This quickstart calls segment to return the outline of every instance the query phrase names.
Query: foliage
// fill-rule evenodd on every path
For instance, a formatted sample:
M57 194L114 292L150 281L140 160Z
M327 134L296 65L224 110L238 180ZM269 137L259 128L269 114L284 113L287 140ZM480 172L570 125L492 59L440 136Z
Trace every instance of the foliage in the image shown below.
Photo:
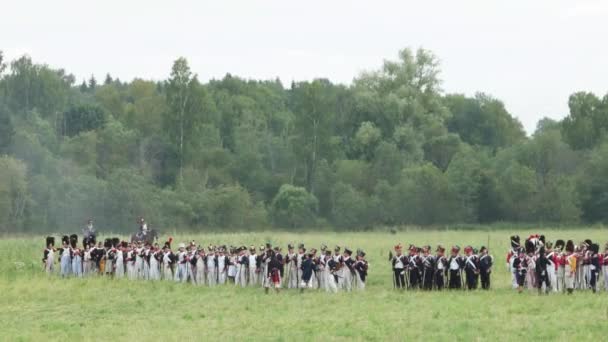
M280 226L290 227L294 228L299 227L311 226L315 224L315 220L318 207L318 200L311 194L307 192L305 188L293 186L288 184L283 184L271 204L271 213L274 223Z
M117 231L130 231L135 218L143 214L156 228L223 229L259 229L270 223L276 227L299 227L326 224L340 228L360 228L381 225L471 223L504 221L533 222L598 222L607 220L605 174L608 97L580 91L569 97L569 115L562 121L542 119L533 135L526 137L520 122L510 114L502 101L484 93L468 96L442 92L439 60L431 51L403 49L394 60L386 60L378 69L363 72L349 85L335 84L324 78L283 85L280 80L248 80L231 75L201 83L183 56L173 63L168 79L155 81L139 79L123 82L107 74L102 84L93 75L78 86L69 72L34 62L28 55L6 62L0 52L0 153L11 176L0 179L5 213L19 202L18 215L4 216L1 229L13 231L61 230L82 224L90 215L100 224Z

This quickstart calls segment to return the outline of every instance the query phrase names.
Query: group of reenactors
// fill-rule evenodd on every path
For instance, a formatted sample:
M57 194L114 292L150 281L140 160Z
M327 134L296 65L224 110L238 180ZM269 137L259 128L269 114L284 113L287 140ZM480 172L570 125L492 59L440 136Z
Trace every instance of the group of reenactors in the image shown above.
M600 275L603 275L603 284L606 291L608 291L608 244L605 245L605 252L601 255L599 245L588 238L576 245L571 239L566 241L559 239L554 243L546 240L544 235L533 234L525 240L523 247L519 235L511 236L511 247L507 255L507 265L512 275L512 286L521 292L525 289L537 289L539 293L564 292L571 294L575 290L590 290L594 293L599 290L600 282Z
M299 244L297 250L292 243L287 246L287 253L283 253L282 248L268 243L257 248L242 246L210 245L205 248L193 241L179 244L177 250L172 249L172 238L168 239L162 247L157 243L150 243L139 241L129 243L118 238L108 238L102 243L88 237L84 239L82 248L78 243L78 236L74 234L62 238L61 247L55 248L55 237L47 237L42 261L47 274L58 273L63 277L86 277L94 275L102 275L133 280L163 280L209 286L231 284L242 287L263 287L268 291L272 288L278 292L281 287L292 289L319 289L331 292L365 289L368 267L364 251L358 249L355 255L351 249L336 246L333 252L324 245L320 246L320 251L314 248L307 250L303 244ZM55 263L60 264L57 271Z
M481 289L490 289L490 277L492 270L493 258L488 253L488 249L483 246L478 250L469 245L464 248L464 254L461 254L461 249L458 245L452 247L449 255L446 255L446 248L439 244L433 253L430 245L419 247L410 244L406 254L402 245L398 244L394 248L394 254L389 252L389 259L391 263L393 272L393 287L397 289L424 290L463 289L473 290L478 288L481 281Z

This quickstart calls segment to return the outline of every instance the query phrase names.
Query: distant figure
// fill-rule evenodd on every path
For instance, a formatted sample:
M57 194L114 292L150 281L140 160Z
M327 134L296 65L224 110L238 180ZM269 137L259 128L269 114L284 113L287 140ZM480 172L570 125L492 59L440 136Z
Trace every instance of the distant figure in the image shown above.
M82 231L83 235L83 241L87 241L88 243L95 244L96 242L96 233L95 229L93 225L93 220L89 219L85 227Z
M488 250L485 246L482 246L480 250L479 267L479 272L481 280L481 287L486 290L490 289L491 280L491 276L493 261L493 257L489 255Z

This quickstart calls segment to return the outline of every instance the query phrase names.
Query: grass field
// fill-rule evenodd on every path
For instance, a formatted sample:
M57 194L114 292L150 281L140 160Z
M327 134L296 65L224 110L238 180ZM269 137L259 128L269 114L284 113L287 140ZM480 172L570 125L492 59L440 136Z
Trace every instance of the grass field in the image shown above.
M304 242L309 248L323 243L365 249L370 265L368 289L364 292L329 294L322 292L299 293L294 291L265 295L263 289L224 287L211 288L165 282L141 282L111 280L102 278L72 279L47 278L41 270L40 261L44 244L44 236L0 239L0 340L22 340L29 341L74 339L83 340L198 340L202 341L237 340L315 341L322 340L376 340L385 341L408 340L506 340L571 340L600 341L608 338L608 293L578 292L571 296L561 294L545 296L529 293L518 294L510 289L510 277L504 264L510 233L516 233L523 237L536 231L463 231L406 231L396 233L290 233L272 232L262 233L185 235L176 237L176 242L194 239L199 243L260 244L268 241L285 246L289 242ZM395 243L435 244L488 245L496 260L492 291L427 293L421 292L397 292L393 291L387 254ZM604 244L608 237L607 229L559 230L543 229L548 240L573 238L577 241L587 238Z

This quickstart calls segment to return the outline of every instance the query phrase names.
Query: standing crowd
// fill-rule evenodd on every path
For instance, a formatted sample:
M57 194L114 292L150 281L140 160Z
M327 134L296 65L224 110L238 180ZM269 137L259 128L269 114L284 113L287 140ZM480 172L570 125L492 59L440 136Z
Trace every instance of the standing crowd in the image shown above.
M606 244L604 253L600 254L599 245L587 239L575 245L573 241L556 240L555 244L545 240L545 235L530 235L526 240L522 248L519 235L511 236L511 247L507 255L507 263L512 275L512 286L521 292L525 289L536 289L540 292L566 292L570 295L575 290L590 290L594 293L600 289L600 276L603 275L603 287L608 292L608 244Z
M281 247L268 243L258 248L251 246L227 247L226 245L202 247L193 241L189 243L180 243L177 250L173 250L171 237L162 247L157 243L139 241L129 243L118 238L106 239L103 244L87 237L81 249L78 244L78 236L74 234L70 236L63 236L60 248L55 248L55 237L47 237L42 261L47 274L59 273L60 277L88 277L94 275L103 275L115 278L126 278L130 280L172 281L212 287L219 285L230 284L241 287L262 287L278 291L283 287L290 289L320 289L330 292L358 290L365 289L368 266L364 251L358 250L354 256L352 249L336 246L333 253L323 244L319 251L313 247L308 251L302 243L296 250L291 243L287 248L287 253L283 254Z
M398 289L419 290L441 290L445 288L454 289L477 289L481 281L481 288L490 289L490 277L492 270L493 258L489 255L487 247L482 247L478 250L470 246L464 247L464 255L461 254L459 246L453 246L450 251L450 255L446 255L446 249L441 245L437 246L434 255L429 244L420 248L410 244L407 255L403 251L403 246L399 244L394 247L395 255L391 252L389 256L393 272L393 286Z

